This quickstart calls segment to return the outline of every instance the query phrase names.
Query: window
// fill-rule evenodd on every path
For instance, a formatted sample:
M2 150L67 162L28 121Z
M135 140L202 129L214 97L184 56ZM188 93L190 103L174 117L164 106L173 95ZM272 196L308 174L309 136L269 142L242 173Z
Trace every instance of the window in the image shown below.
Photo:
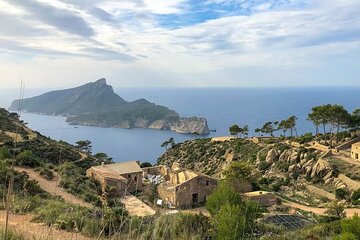
M128 175L129 180L131 177L131 175Z
M357 152L355 155L355 159L359 159L359 154Z
M206 181L206 186L209 186L209 181Z
M137 177L135 176L134 180L137 181Z

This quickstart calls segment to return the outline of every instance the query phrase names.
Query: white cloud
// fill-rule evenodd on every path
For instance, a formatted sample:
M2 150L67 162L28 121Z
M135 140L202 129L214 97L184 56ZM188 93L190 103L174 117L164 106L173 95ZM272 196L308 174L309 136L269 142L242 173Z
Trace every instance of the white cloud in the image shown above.
M0 60L6 67L6 76L10 78L12 73L20 69L31 81L42 82L38 79L53 79L53 85L58 75L66 70L68 80L71 76L82 81L89 81L104 76L123 76L133 80L128 82L120 81L119 85L130 85L136 82L149 85L160 84L171 79L183 79L195 86L204 86L207 80L192 81L200 78L213 79L220 72L226 72L227 79L217 83L209 79L209 85L223 85L236 83L238 71L228 69L241 69L248 73L250 69L271 69L275 72L293 69L294 74L300 69L308 68L316 76L317 70L327 65L336 66L332 59L351 59L359 62L360 28L360 2L356 0L346 0L342 1L330 0L306 1L294 0L288 1L288 5L283 4L278 8L273 8L275 1L208 0L208 4L241 4L255 10L252 14L219 17L211 20L205 19L202 23L185 25L175 29L170 28L158 19L162 16L179 17L191 11L191 0L125 0L121 1L105 0L100 2L93 0L80 1L70 0L33 1L27 0L15 0L17 4L13 4L13 0L0 0L0 6L6 6L8 10L0 12L0 19L9 25L0 26ZM32 6L43 6L46 1L46 9L50 9L54 16L47 16L46 12L41 13ZM83 27L74 29L71 19L75 19ZM349 68L338 62L337 67L340 72ZM360 70L353 69L350 75L354 80ZM15 28L22 29L21 33L11 30ZM180 81L172 84L182 85L186 84ZM144 81L139 78L153 79L151 81ZM12 21L12 17L18 17L17 21ZM46 68L46 74L40 70ZM200 18L205 16L196 15Z

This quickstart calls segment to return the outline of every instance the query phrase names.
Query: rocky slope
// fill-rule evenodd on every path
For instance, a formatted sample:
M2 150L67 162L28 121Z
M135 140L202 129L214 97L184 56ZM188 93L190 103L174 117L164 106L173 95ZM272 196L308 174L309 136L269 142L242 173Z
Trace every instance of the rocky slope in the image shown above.
M248 140L238 139L234 139L222 142L215 142L210 139L198 139L175 145L173 148L167 150L158 160L158 164L170 164L173 162L179 162L187 168L210 175L219 176L232 162L237 161L247 162L252 168L258 182L263 188L278 192L305 204L322 204L326 198L333 199L337 189L343 189L350 194L359 188L360 184L360 178L357 176L360 171L360 166L349 165L341 161L335 161L328 157L324 157L324 152L316 149L308 148L301 146L294 146L281 141L269 143L264 143L258 144Z
M115 93L110 85L107 85L105 78L100 80L74 88L49 92L42 95L25 99L21 103L23 111L51 115L58 115L67 116L67 120L70 124L77 125L87 125L105 127L130 128L147 128L167 130L172 130L181 133L187 133L203 135L209 134L209 130L206 119L194 117L190 118L181 118L178 113L166 107L151 103L145 99L141 99L131 102L127 102ZM19 100L14 100L9 109L13 111L18 109Z
M188 141L176 145L170 149L158 159L158 164L163 164L170 165L174 162L179 162L185 167L200 172L211 175L220 173L227 165L231 161L241 160L255 162L258 153L260 152L266 154L263 148L252 142L240 139L234 139L230 141L220 142L212 142L211 139L198 139L196 140Z

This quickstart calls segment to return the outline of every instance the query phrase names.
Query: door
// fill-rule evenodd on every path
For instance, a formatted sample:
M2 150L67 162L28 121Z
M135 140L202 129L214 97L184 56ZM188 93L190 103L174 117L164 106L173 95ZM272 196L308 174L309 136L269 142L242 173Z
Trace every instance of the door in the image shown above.
M197 205L198 203L198 193L194 193L196 194L192 194L192 201L193 205Z

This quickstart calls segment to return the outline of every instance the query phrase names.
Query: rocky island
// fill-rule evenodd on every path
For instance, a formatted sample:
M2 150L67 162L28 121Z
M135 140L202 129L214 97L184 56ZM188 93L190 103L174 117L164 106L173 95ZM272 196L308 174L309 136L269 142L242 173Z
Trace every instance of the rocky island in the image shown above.
M131 102L126 101L114 92L112 86L108 85L103 77L102 79L77 87L69 89L48 92L39 96L23 99L21 104L23 111L27 112L50 115L66 116L66 120L69 124L120 128L147 128L165 130L171 130L180 133L205 135L209 134L209 130L206 118L190 117L191 118L182 117L175 111L163 106L152 103L145 99L141 99ZM8 110L16 110L20 100L14 100Z

